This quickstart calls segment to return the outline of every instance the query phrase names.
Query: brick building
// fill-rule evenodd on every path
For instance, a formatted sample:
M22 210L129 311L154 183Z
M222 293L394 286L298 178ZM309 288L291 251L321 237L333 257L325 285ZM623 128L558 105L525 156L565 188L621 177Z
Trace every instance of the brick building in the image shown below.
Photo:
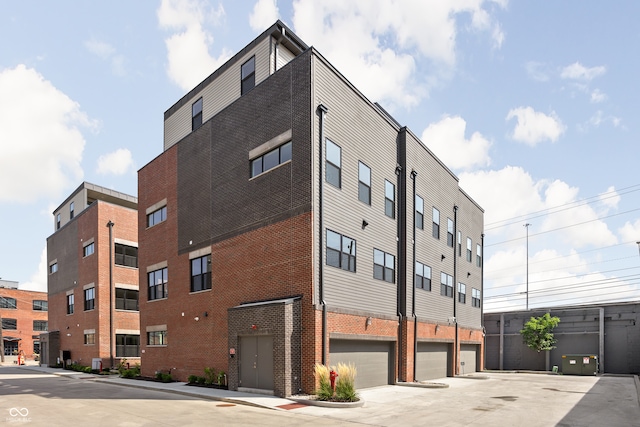
M47 302L47 293L43 292L31 291L18 289L18 282L4 280L0 280L0 316L2 320L2 336L4 356L12 357L21 354L31 361L40 354L40 334L48 329Z
M419 139L376 104L369 101L320 54L278 21L165 112L163 152L139 171L140 281L147 289L140 294L142 374L168 370L181 381L210 367L226 371L230 389L252 389L283 396L314 390L313 363L354 362L358 368L357 387L436 378L477 371L483 366L482 299L482 246L483 210L458 186L458 179Z
M43 339L43 364L54 364L59 359L65 362L69 360L87 366L102 367L115 366L123 357L132 362L139 361L138 256L137 198L89 183L83 182L54 212L54 232L47 240L49 320L49 339Z

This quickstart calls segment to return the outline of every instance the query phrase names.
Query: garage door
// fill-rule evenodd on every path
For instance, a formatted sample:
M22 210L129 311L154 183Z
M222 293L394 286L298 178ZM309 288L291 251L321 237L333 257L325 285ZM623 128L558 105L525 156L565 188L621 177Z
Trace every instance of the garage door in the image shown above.
M331 366L335 366L339 363L352 363L356 366L357 372L355 384L357 389L383 385L387 385L394 382L391 379L393 370L392 343L384 341L342 340L332 339L330 342L330 358L329 362Z
M428 380L447 377L451 373L450 348L450 344L446 343L431 343L419 342L418 346L416 372L416 381Z
M477 357L478 345L461 344L460 361L460 374L467 374L476 372L477 368Z

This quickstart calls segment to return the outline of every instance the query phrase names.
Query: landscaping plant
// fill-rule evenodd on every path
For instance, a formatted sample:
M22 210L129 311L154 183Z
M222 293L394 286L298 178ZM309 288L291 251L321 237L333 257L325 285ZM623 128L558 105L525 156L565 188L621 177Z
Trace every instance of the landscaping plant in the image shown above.
M338 378L337 376L335 395L335 400L347 402L353 402L358 400L358 398L355 387L355 380L357 372L356 367L352 363L346 364L342 363L338 363L337 368Z
M314 367L314 374L318 387L315 393L318 400L330 400L333 396L333 391L331 387L329 374L330 370L327 366L317 363L316 363Z

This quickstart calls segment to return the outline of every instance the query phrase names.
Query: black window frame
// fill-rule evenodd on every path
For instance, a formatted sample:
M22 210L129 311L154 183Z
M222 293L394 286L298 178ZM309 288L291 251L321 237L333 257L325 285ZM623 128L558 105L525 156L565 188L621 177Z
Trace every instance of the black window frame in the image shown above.
M74 314L75 302L75 298L73 293L67 295L67 315L69 315Z
M96 296L95 291L95 287L90 287L85 289L84 290L84 311L94 310L95 308L95 302Z
M395 255L386 252L378 249L374 248L374 262L373 275L374 279L382 280L389 283L395 283ZM389 268L389 260L393 266ZM383 264L379 263L381 257Z
M92 242L83 247L83 257L86 257L91 255L95 253L95 244L96 243Z
M192 104L192 131L194 131L203 125L203 98L201 97Z
M32 303L32 309L35 311L43 311L47 312L48 310L48 301L46 300L33 300Z
M40 331L44 332L48 331L48 321L46 320L33 320L33 331Z
M84 345L95 345L95 332L91 333L85 333L84 336Z
M61 215L59 212L56 216L56 230L59 230L61 227Z
M326 139L325 150L325 181L330 184L337 188L341 189L341 178L342 174L341 165L341 156L342 148L329 139ZM332 154L330 157L330 147L333 149L334 146L338 151L338 156L337 160ZM335 181L337 177L337 183Z
M453 235L454 229L454 223L452 219L451 218L447 218L447 246L452 247L453 249L454 245L454 233Z
M441 284L440 294L443 296L453 298L453 277L445 272L441 272L441 280L440 284Z
M361 161L358 161L358 200L368 205L371 205L371 181L372 177L371 168ZM368 183L364 181L367 177L361 175L363 171L367 171L368 174Z
M255 158L251 159L250 164L250 177L253 178L276 168L281 165L291 161L292 159L292 142L291 140ZM279 160L265 168L265 164L264 160L272 157L268 156L277 156Z
M114 264L123 267L138 268L138 247L133 246L120 243L114 243Z
M116 287L115 292L115 306L116 310L135 311L139 311L139 290L120 288Z
M326 259L326 265L342 269L343 270L356 273L357 251L357 241L349 237L329 229L326 229L325 253ZM330 247L330 237L332 241L339 237L340 243L339 248L334 244ZM329 236L331 232L335 236ZM337 262L332 261L337 258ZM348 248L348 252L344 250ZM329 255L333 253L333 257Z
M437 239L439 240L440 238L440 212L436 207L432 207L432 236ZM436 218L437 215L437 220Z
M463 282L458 282L458 288L457 292L458 296L458 302L463 303L461 304L466 304L466 286Z
M1 329L4 330L17 330L17 319L13 318L10 318L2 317Z
M57 272L58 270L58 263L56 262L49 265L49 274L53 274Z
M480 290L476 288L472 288L472 307L479 308L481 307L481 294Z
M70 210L70 220L74 218L75 214L75 211L74 202L72 201L69 206Z
M190 285L190 292L197 292L212 289L211 254L200 257L191 259L190 262L190 272L191 276Z
M168 267L164 267L159 269L151 271L147 273L148 283L148 301L163 299L166 299L168 296ZM162 282L155 283L158 278Z
M0 308L3 309L17 309L17 299L10 297L8 297L0 296Z
M424 228L424 199L420 196L416 194L414 204L415 202L415 222L416 228L423 230Z
M247 93L255 87L255 54L241 65L241 96ZM251 65L251 70L244 68Z
M390 180L385 179L384 192L385 190L385 215L395 220L395 185L389 181Z
M148 214L147 215L147 228L151 227L163 222L167 220L167 206L165 205L154 211Z
M122 358L131 357L140 357L140 335L128 334L116 334L116 357Z
M147 346L168 346L167 337L167 333L166 329L161 331L147 331Z
M429 266L418 261L416 261L415 270L415 284L416 288L425 290L426 291L432 291L431 285L432 279L432 270ZM428 278L426 272L428 268Z

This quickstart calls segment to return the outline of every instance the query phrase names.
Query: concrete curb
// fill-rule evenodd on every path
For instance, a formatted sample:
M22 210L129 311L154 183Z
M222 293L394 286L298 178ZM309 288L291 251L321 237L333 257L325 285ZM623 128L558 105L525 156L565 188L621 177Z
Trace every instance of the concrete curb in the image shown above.
M328 408L353 408L360 407L364 406L365 402L362 398L355 402L340 402L322 401L318 400L290 397L286 399L311 406L314 406Z
M638 397L638 403L640 407L640 380L638 375L634 375L634 380Z
M394 385L401 386L410 387L427 388L434 389L449 388L449 384L432 382L398 382Z

